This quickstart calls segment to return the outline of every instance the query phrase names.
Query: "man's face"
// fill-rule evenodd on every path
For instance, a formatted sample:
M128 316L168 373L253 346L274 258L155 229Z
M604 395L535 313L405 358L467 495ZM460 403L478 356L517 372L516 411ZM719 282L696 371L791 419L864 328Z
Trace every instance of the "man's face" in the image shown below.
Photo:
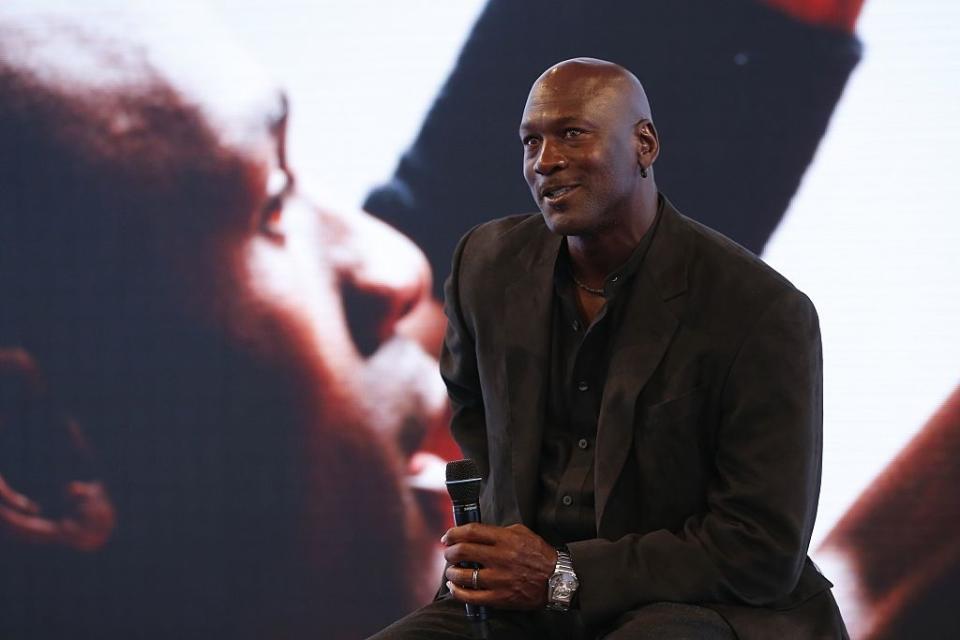
M526 103L520 128L520 136L524 149L523 170L528 186L550 229L560 235L589 235L612 225L629 213L631 200L636 190L639 170L634 142L633 123L615 84L606 79L594 78L566 69L558 69L548 73L535 84Z

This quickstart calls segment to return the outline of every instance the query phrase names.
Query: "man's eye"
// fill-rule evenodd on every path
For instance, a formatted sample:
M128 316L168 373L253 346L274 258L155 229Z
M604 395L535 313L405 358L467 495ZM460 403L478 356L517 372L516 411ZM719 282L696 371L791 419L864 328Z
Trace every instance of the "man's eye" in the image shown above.
M286 198L292 187L292 180L290 175L287 171L280 169L275 169L268 179L267 189L269 194L262 206L260 217L260 230L271 238L282 239L283 235L280 224Z
M535 147L539 145L539 139L530 135L529 137L524 138L522 142L525 147L530 148Z
M578 137L584 133L583 129L575 128L568 128L564 130L564 137L569 139Z

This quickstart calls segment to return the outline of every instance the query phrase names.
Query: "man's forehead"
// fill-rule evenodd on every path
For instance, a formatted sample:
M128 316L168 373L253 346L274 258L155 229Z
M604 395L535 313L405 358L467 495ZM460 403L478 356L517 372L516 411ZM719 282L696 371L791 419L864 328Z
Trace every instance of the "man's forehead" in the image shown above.
M619 105L621 99L614 93L602 91L594 94L584 93L572 94L568 93L540 92L531 92L524 109L520 128L534 126L539 123L571 119L598 117L608 113Z
M264 122L277 117L284 108L281 94L264 71L220 25L215 16L197 3L177 2L176 11L170 9L171 2L149 4L99 0L94 6L51 0L11 1L0 9L0 32L7 44L2 52L15 66L21 66L41 83L67 95L97 99L104 95L148 96L159 87L172 90L167 98L202 114L227 142L238 141L262 131Z

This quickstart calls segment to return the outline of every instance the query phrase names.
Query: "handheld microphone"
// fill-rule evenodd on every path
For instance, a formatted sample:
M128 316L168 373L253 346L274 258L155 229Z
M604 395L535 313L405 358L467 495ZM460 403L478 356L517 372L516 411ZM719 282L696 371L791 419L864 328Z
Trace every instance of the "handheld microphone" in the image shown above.
M473 460L464 459L450 462L446 466L446 486L453 504L453 514L455 525L460 526L474 522L481 523L481 515L479 501L481 486L481 479L479 471ZM469 619L475 621L483 621L487 619L487 610L485 606L466 604L466 614ZM482 567L478 563L462 562L457 565L465 568L478 569Z

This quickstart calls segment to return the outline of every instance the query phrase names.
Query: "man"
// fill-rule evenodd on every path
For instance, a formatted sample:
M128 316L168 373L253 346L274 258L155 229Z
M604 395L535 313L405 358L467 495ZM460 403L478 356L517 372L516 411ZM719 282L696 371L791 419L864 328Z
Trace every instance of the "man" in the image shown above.
M356 637L388 622L429 597L438 568L432 563L436 542L406 481L412 453L426 425L443 418L446 402L430 347L431 276L422 253L402 236L363 213L333 214L308 200L285 156L286 99L206 14L183 2L175 20L142 5L11 2L0 9L0 392L0 636L12 638ZM382 322L367 328L350 323L356 303L378 308Z
M458 245L446 290L448 327L440 366L455 410L450 428L465 454L477 462L484 480L480 506L487 524L456 527L444 534L447 595L383 631L377 638L470 637L461 602L493 608L489 629L497 637L553 636L627 638L838 638L847 636L827 582L806 557L819 491L821 431L821 354L817 316L809 300L759 259L722 236L680 215L656 189L652 167L661 149L645 94L636 77L617 65L594 59L573 59L551 67L532 86L521 122L525 177L542 215L512 217L476 227ZM480 563L478 572L457 563Z

